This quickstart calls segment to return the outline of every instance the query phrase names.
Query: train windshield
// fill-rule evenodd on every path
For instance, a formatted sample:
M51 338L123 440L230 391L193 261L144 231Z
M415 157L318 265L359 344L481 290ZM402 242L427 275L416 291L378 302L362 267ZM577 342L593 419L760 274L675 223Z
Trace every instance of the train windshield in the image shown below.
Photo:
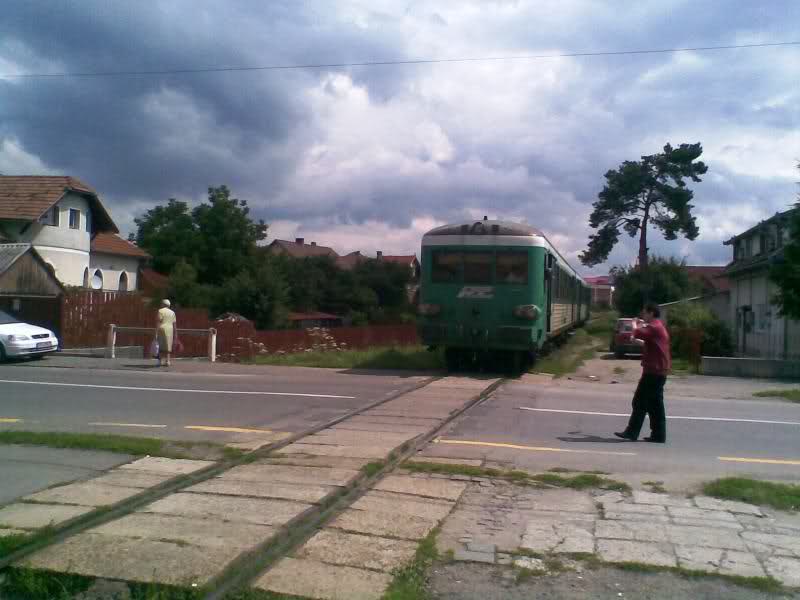
M446 250L435 250L432 254L432 263L431 278L433 283L462 283L476 285L509 284L528 285L528 253L521 251L470 252Z
M464 283L471 284L492 284L492 273L493 253L485 253L469 252L464 254Z
M502 251L498 251L496 255L496 275L497 283L527 284L528 280L528 256L526 252Z
M433 251L432 280L435 283L455 283L460 282L463 259L461 252L456 252L443 250Z

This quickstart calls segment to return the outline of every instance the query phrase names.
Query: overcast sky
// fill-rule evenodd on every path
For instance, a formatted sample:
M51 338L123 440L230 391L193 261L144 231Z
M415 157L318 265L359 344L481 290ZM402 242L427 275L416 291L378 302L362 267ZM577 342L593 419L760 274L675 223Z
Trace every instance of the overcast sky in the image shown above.
M542 229L574 265L589 236L588 217L606 171L624 161L660 151L665 143L702 142L709 170L703 182L693 186L701 235L696 242L652 240L654 252L686 257L691 264L724 264L730 256L721 241L794 202L800 146L800 46L660 54L144 76L33 78L6 77L13 74L187 69L209 67L287 65L440 58L491 57L800 41L800 3L796 0L613 0L291 1L4 0L0 28L0 174L73 174L98 189L124 233L134 230L133 217L171 197L199 203L210 185L226 184L271 225L269 239L301 236L343 251L418 253L421 234L439 224L483 217L524 220ZM634 260L636 245L627 236L597 273Z

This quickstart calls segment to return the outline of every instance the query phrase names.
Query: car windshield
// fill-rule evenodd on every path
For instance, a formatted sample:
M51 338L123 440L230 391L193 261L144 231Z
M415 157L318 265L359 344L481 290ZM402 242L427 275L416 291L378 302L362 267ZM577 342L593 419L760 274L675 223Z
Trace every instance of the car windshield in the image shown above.
M0 310L0 325L7 324L20 323L21 321L7 313Z

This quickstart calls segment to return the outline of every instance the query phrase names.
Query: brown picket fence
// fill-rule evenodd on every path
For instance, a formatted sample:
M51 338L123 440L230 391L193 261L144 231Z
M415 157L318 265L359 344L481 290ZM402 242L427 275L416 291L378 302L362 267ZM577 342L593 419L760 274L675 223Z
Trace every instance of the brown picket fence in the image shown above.
M215 328L217 332L217 355L222 360L242 360L259 353L282 353L301 352L311 348L329 349L344 348L361 349L369 347L411 345L419 343L415 325L389 325L301 330L256 330L251 321L230 319L211 320L204 309L179 309L175 310L179 329L204 329ZM63 348L77 348L102 347L106 345L109 324L125 327L155 327L157 309L146 299L137 293L101 292L80 290L67 293L61 299L61 339ZM183 334L179 338L183 346L180 356L188 357L207 356L207 337ZM146 356L154 335L119 331L117 335L117 346L142 346Z

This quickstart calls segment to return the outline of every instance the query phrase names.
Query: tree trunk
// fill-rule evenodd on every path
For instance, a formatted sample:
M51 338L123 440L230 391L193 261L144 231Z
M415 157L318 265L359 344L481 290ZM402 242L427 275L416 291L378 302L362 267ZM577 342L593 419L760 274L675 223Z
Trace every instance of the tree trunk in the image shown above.
M649 203L645 208L643 217L640 228L639 250L638 257L638 261L639 269L643 271L647 271L648 265L647 229L649 217Z

